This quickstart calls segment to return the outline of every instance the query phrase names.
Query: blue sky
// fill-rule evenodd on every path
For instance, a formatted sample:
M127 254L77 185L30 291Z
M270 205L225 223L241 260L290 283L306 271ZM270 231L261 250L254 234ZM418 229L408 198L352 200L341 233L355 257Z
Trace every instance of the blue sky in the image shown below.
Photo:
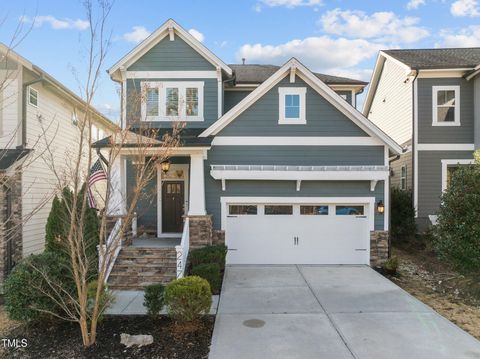
M105 70L112 65L167 19L172 18L194 34L212 51L228 63L238 63L244 57L248 63L266 63L281 64L294 55L314 71L369 80L378 51L387 48L461 47L480 46L480 5L478 0L391 0L387 1L307 0L243 0L231 1L169 0L116 0L107 26L112 35L112 42L105 64ZM88 35L88 26L80 0L15 0L2 4L0 15L0 41L8 43L19 21L23 21L27 27L35 17L35 26L25 39L15 50L32 62L41 67L74 91L78 91L78 82L74 73L81 74L85 67L85 46ZM100 110L115 119L119 117L119 98L116 86L103 70L99 88L94 103Z

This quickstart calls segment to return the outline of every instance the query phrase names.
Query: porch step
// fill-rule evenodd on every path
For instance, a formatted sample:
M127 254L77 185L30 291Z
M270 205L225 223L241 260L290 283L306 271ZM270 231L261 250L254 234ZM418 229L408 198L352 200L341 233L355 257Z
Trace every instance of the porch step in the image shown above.
M147 285L159 283L167 283L176 278L176 253L175 249L170 247L164 248L157 248L135 247L123 247L118 256L108 280L109 288L113 290L141 290Z

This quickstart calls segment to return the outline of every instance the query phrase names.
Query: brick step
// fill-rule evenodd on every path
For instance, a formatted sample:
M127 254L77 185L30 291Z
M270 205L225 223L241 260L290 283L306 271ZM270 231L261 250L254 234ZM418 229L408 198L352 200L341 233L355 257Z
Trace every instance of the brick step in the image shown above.
M123 262L116 262L115 265L115 269L118 268L133 268L131 269L140 268L161 268L176 267L177 264L176 261L170 261L168 262L157 263L153 263Z
M176 266L171 266L169 267L142 268L141 267L133 268L122 268L116 269L112 271L111 275L124 276L142 276L160 274L165 274L172 273L176 271Z
M124 257L118 257L116 261L116 263L133 264L137 263L148 264L155 264L155 263L160 265L164 263L171 263L176 262L176 258L146 258L138 257L140 258Z

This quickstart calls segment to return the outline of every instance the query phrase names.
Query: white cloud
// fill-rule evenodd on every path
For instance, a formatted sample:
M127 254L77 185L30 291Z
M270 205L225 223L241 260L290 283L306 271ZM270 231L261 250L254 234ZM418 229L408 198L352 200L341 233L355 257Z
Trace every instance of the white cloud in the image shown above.
M26 16L21 16L20 19L21 22L29 23L33 23L34 27L40 27L46 23L50 25L54 30L69 29L86 30L90 27L89 21L80 19L71 19L67 18L62 20L58 19L51 15L40 15L33 18Z
M463 29L457 32L453 32L449 30L442 30L440 34L442 38L441 42L436 44L436 47L476 47L480 46L480 25L474 25Z
M152 33L144 27L142 26L132 26L132 31L127 33L123 34L122 38L126 41L134 43L139 43L149 36Z
M283 7L291 9L298 7L308 7L323 6L323 0L261 0L255 4L253 8L256 12L261 12L263 7Z
M419 6L424 5L425 5L425 0L410 0L407 4L406 8L410 10L417 9Z
M327 12L320 18L319 23L325 32L338 35L359 38L374 38L378 41L382 41L408 43L412 43L428 36L429 32L425 28L417 26L420 18L412 17L399 18L394 12L376 12L370 15L362 11L342 10L338 8Z
M370 42L363 39L348 39L342 38L334 39L328 36L320 36L318 37L310 37L300 40L294 40L278 45L246 44L242 46L236 54L237 60L246 59L247 63L267 63L280 64L285 62L292 57L296 57L308 67L315 71L326 71L330 69L335 69L355 66L364 60L373 58L379 50L386 47L385 45Z
M205 38L203 33L202 33L197 30L192 28L188 32L196 39L200 42L203 42Z
M458 0L454 2L453 2L450 9L451 13L453 16L462 17L468 16L469 17L475 17L480 15L480 11L477 0Z

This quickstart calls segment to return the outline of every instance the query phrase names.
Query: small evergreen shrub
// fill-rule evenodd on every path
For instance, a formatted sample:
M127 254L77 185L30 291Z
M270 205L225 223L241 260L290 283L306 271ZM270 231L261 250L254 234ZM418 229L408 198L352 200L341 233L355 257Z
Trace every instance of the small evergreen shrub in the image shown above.
M62 313L62 310L49 295L58 298L51 287L45 279L46 275L52 283L59 286L75 297L75 286L68 267L68 263L63 259L51 253L46 252L36 255L32 255L26 258L16 265L5 281L4 286L5 308L10 319L26 322L53 316L44 312L47 311L57 314ZM63 294L63 300L67 303L71 302L67 294Z
M196 249L194 249L189 252L188 259L191 268L201 264L217 263L221 271L224 271L225 265L225 260L227 252L227 247L223 245L217 245L213 246L208 246Z
M197 276L189 276L172 281L165 287L165 302L167 306L168 314L174 319L181 322L187 322L199 319L203 314L208 314L210 309L212 300L211 295L212 295L209 283L204 279Z
M393 275L396 274L399 265L399 261L397 257L391 257L384 262L382 266L385 271L389 274Z
M416 232L415 213L415 209L413 204L411 191L404 191L397 188L392 188L391 193L391 225L390 234L393 241L402 242L413 240L415 237Z
M468 273L480 273L480 205L480 152L477 151L475 164L470 166L464 166L460 167L453 173L448 189L443 193L439 210L437 224L434 229L435 233L434 246L439 255L443 258L451 262L458 270Z
M165 288L163 284L153 284L145 287L144 301L143 305L147 308L147 314L154 318L158 317L163 307L164 303L164 294Z
M210 285L213 294L219 294L222 281L222 275L220 267L217 263L208 263L206 264L201 264L193 266L190 275L198 276L208 281Z

